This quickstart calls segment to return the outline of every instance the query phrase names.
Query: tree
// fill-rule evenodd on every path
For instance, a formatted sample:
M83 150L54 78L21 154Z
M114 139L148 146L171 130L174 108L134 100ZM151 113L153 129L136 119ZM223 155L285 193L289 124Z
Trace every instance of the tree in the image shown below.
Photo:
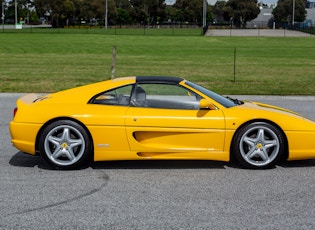
M213 13L215 18L215 22L217 23L221 23L225 22L224 17L224 7L226 6L226 2L221 0L222 1L217 1L214 6L213 11Z
M43 16L50 12L51 8L50 3L49 5L49 1L43 0L34 0L34 4L36 9L36 11L38 15Z
M277 22L285 23L286 22L290 24L292 22L293 18L293 0L279 0L277 5L273 12L274 17ZM304 21L306 17L305 2L304 0L295 0L294 19L294 21L300 22Z
M164 20L166 15L165 10L166 5L164 0L130 0L131 6L131 11L130 13L133 18L138 22L140 22L148 24L152 24L157 22L161 20Z
M172 6L177 9L177 19L181 22L192 22L197 23L202 21L203 15L203 0L176 0L175 4Z
M42 15L49 14L52 20L54 26L58 27L67 23L67 19L71 18L75 9L75 5L73 1L71 0L49 0L51 1L43 0L34 0L34 4L39 15Z
M49 20L53 22L53 27L59 27L65 25L70 25L79 24L83 21L87 22L96 21L102 23L105 17L105 3L108 2L108 22L112 24L141 23L149 25L161 23L169 19L173 21L188 22L198 23L202 21L203 7L203 0L176 0L176 3L172 6L166 6L165 0L84 0L33 0L37 14L41 16L49 17ZM211 7L207 6L207 11L208 21L213 21L213 16ZM17 0L20 1L29 1L27 0Z
M223 10L224 10L224 18L227 22L231 20L236 26L245 28L247 22L256 18L260 12L260 10L258 6L257 5L257 0L229 0Z
M105 15L106 7L105 9L106 1L107 0L91 0L91 6L94 12L93 17L90 17L91 20L91 18L100 19L104 19L105 21ZM109 0L107 1L108 7L108 23L111 24L115 24L118 14L116 5L115 0ZM88 1L90 0L86 0Z
M45 15L49 14L53 22L53 26L56 27L72 24L80 24L82 21L89 22L96 19L105 19L105 4L106 0L34 0L35 7L39 15ZM108 18L112 19L112 23L114 23L117 17L117 11L116 9L115 0L108 0Z
M32 11L33 7L32 1L28 0L17 0L17 18L18 22L22 20L26 22L27 23L29 23L31 18L37 19L37 17L36 12ZM0 5L2 2L6 2L5 7L5 19L11 23L14 23L15 19L15 1L13 0L9 1L1 1Z
M115 0L115 6L117 10L117 18L116 20L120 23L131 23L132 21L132 19L130 15L132 6L129 0Z
M169 23L173 23L173 21L176 21L176 13L177 13L175 8L171 5L167 5L165 10L166 14L166 21Z
M116 22L120 24L120 25L124 24L128 24L132 23L132 17L130 15L131 3L127 0L116 0L117 16Z
M120 25L121 26L123 24L130 24L132 20L127 10L120 8L117 9L118 14L117 17L117 21Z

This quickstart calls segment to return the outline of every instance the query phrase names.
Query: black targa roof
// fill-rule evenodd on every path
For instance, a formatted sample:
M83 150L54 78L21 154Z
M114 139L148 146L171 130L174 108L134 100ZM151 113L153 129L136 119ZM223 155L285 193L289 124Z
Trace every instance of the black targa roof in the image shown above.
M159 83L170 83L177 84L183 80L185 79L179 77L165 76L136 76L136 82L139 83L154 83L152 82Z

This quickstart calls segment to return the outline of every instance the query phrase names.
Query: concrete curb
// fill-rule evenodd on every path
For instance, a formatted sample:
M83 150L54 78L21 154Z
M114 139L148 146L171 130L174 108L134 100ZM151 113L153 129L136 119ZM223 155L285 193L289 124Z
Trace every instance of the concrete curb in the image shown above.
M235 36L248 37L252 36L261 37L314 37L314 35L293 30L281 29L274 29L276 30L270 29L208 29L205 35L206 36Z

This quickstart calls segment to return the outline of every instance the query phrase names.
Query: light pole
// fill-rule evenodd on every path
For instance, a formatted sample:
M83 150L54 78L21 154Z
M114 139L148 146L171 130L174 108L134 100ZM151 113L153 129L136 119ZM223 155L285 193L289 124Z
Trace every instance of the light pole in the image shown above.
M17 25L17 0L15 0L15 25Z
M2 22L2 29L4 33L4 21L5 17L4 10L4 5L5 5L3 1L2 4L2 18L1 16Z
M294 24L294 22L295 18L294 20L295 16L295 0L293 0L292 13L292 27Z
M108 0L106 0L105 5L105 29L107 29L108 25Z
M207 0L203 0L203 28L205 28L206 24L206 19L207 5Z

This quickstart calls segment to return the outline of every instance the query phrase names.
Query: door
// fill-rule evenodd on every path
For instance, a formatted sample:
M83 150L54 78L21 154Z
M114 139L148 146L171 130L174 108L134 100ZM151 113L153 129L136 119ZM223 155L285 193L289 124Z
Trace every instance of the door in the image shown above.
M188 152L193 154L195 152L216 152L223 151L225 132L225 123L224 116L221 110L203 110L199 109L200 96L179 85L157 84L138 84L137 87L142 89L134 89L135 94L131 100L131 107L127 110L125 123L127 135L131 150L138 152L144 156L156 156L157 154L174 153L181 153ZM142 94L136 96L136 91Z

